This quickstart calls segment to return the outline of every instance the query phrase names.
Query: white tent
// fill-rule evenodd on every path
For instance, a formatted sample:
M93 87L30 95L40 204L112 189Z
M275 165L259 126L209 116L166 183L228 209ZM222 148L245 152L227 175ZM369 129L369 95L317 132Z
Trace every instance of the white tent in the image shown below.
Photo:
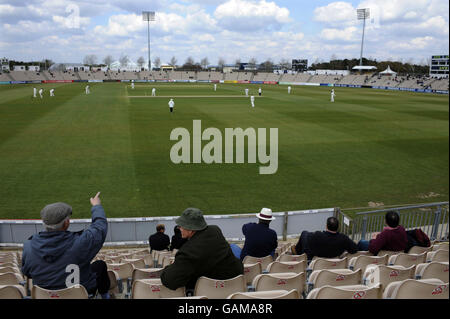
M387 69L379 73L381 75L391 75L395 76L397 73L391 70L389 64L387 68Z

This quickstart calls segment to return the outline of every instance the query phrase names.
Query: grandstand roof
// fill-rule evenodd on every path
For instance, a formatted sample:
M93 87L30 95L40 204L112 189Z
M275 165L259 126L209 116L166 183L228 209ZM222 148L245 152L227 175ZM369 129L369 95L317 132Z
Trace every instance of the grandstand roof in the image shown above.
M376 70L376 67L374 66L355 66L351 69L356 70Z
M380 74L384 74L388 75L386 74L390 74L394 75L397 74L397 73L391 70L389 64L385 71L380 72Z

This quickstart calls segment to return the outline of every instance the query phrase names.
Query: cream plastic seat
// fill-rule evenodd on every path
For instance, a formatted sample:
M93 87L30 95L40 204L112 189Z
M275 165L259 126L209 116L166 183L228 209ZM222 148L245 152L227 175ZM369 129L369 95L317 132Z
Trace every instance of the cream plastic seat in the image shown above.
M448 241L446 242L439 242L432 245L432 251L439 250L445 250L449 251L449 243Z
M3 299L21 299L25 297L26 296L26 292L24 287L19 285L0 285L0 300Z
M300 293L295 289L289 290L291 291L283 290L258 291L254 292L243 292L235 293L227 297L227 299L300 299Z
M425 252L421 254L409 254L403 253L395 255L390 256L389 259L388 264L391 265L398 265L406 267L408 267L422 263L424 263L426 259L426 252Z
M175 290L172 290L166 287L162 284L161 280L157 278L158 279L140 279L133 282L131 297L133 299L157 299L164 298L185 297L185 288L181 287Z
M31 295L32 299L88 299L88 294L85 288L81 285L75 285L71 287L57 290L50 290L42 288L34 284L31 291Z
M360 268L355 271L348 269L326 269L313 271L310 275L308 281L308 285L309 291L315 288L319 288L326 285L331 286L339 286L356 285L361 284L361 275L362 271Z
M252 284L256 291L281 290L288 290L297 289L300 295L304 293L306 285L306 274L303 272L298 274L296 273L288 272L286 273L273 273L263 274L257 275L254 279Z
M439 249L438 250L429 252L426 255L426 262L448 262L449 260L449 250Z
M131 281L132 275L134 268L132 264L130 263L115 263L111 264L107 264L107 268L112 271L115 276L117 282L119 293L123 293L123 281L125 281L127 286L127 292L128 294L131 289Z
M377 255L378 256L382 256L386 255L390 256L395 255L402 253L404 253L404 251L392 251L384 250L380 250Z
M307 262L307 256L306 254L296 255L283 254L277 257L276 261L281 262L294 262L305 261L306 264Z
M173 257L172 252L168 251L166 252L160 252L158 255L157 263L157 267L160 267L165 268L163 267L162 267L164 258L167 257Z
M347 267L347 261L348 261L347 257L341 258L343 259L333 258L328 259L326 258L317 258L313 259L309 265L309 270L314 271L314 270L331 269L346 269Z
M442 280L445 284L449 282L449 262L432 262L428 263L417 264L415 274L415 279L430 279L434 278Z
M253 281L254 278L258 275L262 273L262 268L261 263L255 263L253 264L244 264L244 275L247 286L251 285Z
M267 270L268 273L275 273L290 272L299 273L306 272L307 265L306 261L288 261L284 262L274 261L268 265Z
M448 287L449 283L445 283L438 279L421 279L423 280L406 279L406 280L395 282L390 283L384 291L383 296L384 299L447 299L448 301L449 296Z
M381 256L373 256L361 255L357 257L353 257L349 262L349 268L353 270L358 269L362 269L362 273L363 275L365 271L367 266L372 264L379 265L387 265L388 261L388 257L387 255Z
M413 248L412 246L408 252L408 254L423 254L421 253L432 251L432 247L431 246L429 247L413 246Z
M363 276L363 280L366 285L370 286L380 286L382 291L386 288L389 283L396 281L401 281L407 279L412 279L414 275L415 267L414 265L407 268L403 266L373 265L369 265L366 270Z
M12 272L8 272L6 273L0 273L0 285L15 285L24 284L25 282L22 276L17 273Z
M160 275L163 269L164 268L144 268L140 269L134 269L132 275L132 282L142 279L155 279L160 278Z
M130 263L132 264L134 268L145 268L145 262L143 258L139 259L134 259L122 258L120 262L123 263Z
M171 255L169 256L164 256L162 263L162 266L160 267L164 268L169 265L173 264L175 260L175 257Z
M194 291L194 296L206 296L210 299L224 299L231 294L237 292L246 292L247 290L246 280L244 275L239 275L233 278L221 280L217 279L207 278L209 277L202 276L197 280Z
M380 299L381 294L381 290L379 286L370 287L363 285L332 286L327 286L329 285L314 289L308 294L307 299Z
M270 255L263 257L255 257L247 255L248 256L245 256L242 262L244 264L250 264L257 263L261 263L262 268L262 272L265 272L268 265L272 262L273 262L273 257Z

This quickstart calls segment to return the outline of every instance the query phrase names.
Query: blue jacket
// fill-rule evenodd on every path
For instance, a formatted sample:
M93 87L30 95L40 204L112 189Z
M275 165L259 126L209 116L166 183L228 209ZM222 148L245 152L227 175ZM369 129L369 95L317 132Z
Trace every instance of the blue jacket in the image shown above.
M264 257L270 255L274 256L275 250L278 245L276 232L274 230L270 229L268 224L258 223L248 223L243 225L242 231L245 236L245 242L240 256L241 262L247 255L255 257Z
M92 222L88 229L79 232L61 231L44 231L32 236L24 243L22 261L22 273L33 280L33 284L48 289L59 289L66 288L66 279L72 272L66 272L66 267L70 264L78 265L80 272L80 284L84 286L88 291L96 288L96 275L90 269L90 262L96 255L103 245L107 232L107 221L103 207L100 204L92 207L91 211L92 215Z

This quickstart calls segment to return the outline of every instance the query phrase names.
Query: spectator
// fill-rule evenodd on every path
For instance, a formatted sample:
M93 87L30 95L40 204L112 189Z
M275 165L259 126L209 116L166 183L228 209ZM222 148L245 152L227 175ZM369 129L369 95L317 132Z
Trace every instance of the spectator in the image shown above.
M346 251L352 254L357 252L358 248L356 244L347 236L338 232L339 222L337 218L333 217L329 217L326 222L326 230L313 232L303 231L295 248L296 255L306 253L308 260L311 260L314 256L326 258L332 258L339 257L342 253Z
M165 230L165 225L163 224L158 224L156 227L156 233L150 236L149 239L150 253L154 250L158 250L159 251L164 250L168 250L170 243L170 239L168 235L164 234Z
M243 273L243 266L239 259L234 256L228 243L224 237L219 227L214 225L207 225L202 213L198 208L187 208L180 217L176 219L176 223L180 226L182 237L189 240L180 248L175 257L174 263L165 267L160 276L163 285L173 290L183 286L188 290L194 289L196 281L199 277L204 276L220 280L233 278Z
M182 237L180 229L180 226L176 225L174 228L174 234L171 239L171 243L169 249L170 250L172 251L174 249L180 249L182 245L186 242L187 242L187 239Z
M275 250L278 247L277 234L274 230L269 228L270 222L276 218L272 216L272 210L268 208L263 208L257 215L259 222L257 223L248 223L243 225L242 230L245 237L245 241L240 256L241 262L247 255L255 257L264 257L270 255L274 258Z
M107 233L107 220L99 196L98 192L95 197L90 199L91 204L92 222L88 229L76 232L68 231L72 209L68 204L59 202L45 206L40 213L46 230L32 236L23 244L22 269L23 274L32 279L34 285L53 290L66 288L72 284L78 283L85 287L89 294L94 295L97 291L101 294L102 298L109 299L108 293L110 285L106 263L100 260L90 263L102 247ZM67 270L69 265L78 270L71 273ZM76 273L80 274L77 279Z
M397 251L403 251L406 249L408 241L406 232L403 226L399 225L400 217L398 213L394 211L388 211L385 216L385 222L387 226L385 226L382 232L374 233L372 235L372 239L369 241L365 240L361 240L358 244L358 250L367 250L374 255L377 255L380 250Z

